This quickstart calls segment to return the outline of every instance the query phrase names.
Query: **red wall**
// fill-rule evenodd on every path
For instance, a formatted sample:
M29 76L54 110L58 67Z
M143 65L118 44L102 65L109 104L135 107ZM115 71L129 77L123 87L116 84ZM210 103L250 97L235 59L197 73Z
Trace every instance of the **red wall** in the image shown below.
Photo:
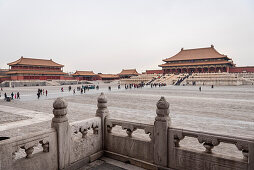
M247 67L233 67L229 69L229 72L232 73L242 73L243 72L254 73L254 66L249 66Z
M163 74L163 70L146 70L146 74Z
M0 83L4 81L7 81L12 79L9 77L0 77Z

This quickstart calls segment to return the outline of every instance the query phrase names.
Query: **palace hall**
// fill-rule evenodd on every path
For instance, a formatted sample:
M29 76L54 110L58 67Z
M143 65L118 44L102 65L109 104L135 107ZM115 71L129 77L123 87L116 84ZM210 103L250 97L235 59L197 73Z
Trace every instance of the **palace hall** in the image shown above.
M162 60L167 63L159 65L162 69L164 74L169 73L208 73L225 72L229 72L230 68L235 66L235 65L230 57L229 59L226 55L220 53L215 49L213 45L210 45L212 46L207 48L187 49L183 49L175 55L169 58Z
M122 73L117 74L121 77L119 78L130 78L132 76L138 76L139 74L136 69L124 69L120 72Z
M62 69L64 65L59 64L51 60L28 58L21 57L21 58L16 61L9 63L8 64L10 68L8 72L5 73L9 75L11 80L55 80L64 79L65 74Z

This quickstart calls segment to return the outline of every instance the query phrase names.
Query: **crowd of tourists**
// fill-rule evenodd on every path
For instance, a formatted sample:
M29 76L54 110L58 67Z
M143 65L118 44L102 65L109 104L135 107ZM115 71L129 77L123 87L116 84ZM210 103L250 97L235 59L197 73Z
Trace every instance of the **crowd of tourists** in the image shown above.
M4 94L4 100L7 101L13 100L16 99L20 99L20 92L14 93L13 91L10 95L10 96L9 98L6 92ZM0 96L1 98L2 93L1 93L3 90L3 88L1 88Z
M42 95L46 95L47 96L48 95L48 91L43 89L38 89L37 94L37 98L39 99Z

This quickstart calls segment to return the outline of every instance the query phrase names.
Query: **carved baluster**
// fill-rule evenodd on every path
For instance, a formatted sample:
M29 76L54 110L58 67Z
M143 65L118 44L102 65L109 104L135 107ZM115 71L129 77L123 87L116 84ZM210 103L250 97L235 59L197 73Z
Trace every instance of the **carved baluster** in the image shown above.
M80 131L82 134L82 138L85 138L88 132L88 129L81 129Z
M25 149L26 154L26 158L31 158L32 156L33 150L34 152L34 147L38 145L40 143L38 141L34 142L28 143L21 147L19 148Z
M110 133L112 132L112 128L116 126L111 124L113 123L107 125L107 132Z
M180 141L185 138L184 137L182 134L183 133L177 133L175 134L174 135L174 141L175 147L180 147Z
M133 126L134 125L128 124L122 124L122 129L127 131L126 132L128 136L128 137L132 137L132 133L136 130L138 129Z
M212 150L214 147L215 146L209 143L204 143L203 146L204 146L206 150L204 151L207 153L212 153Z
M93 127L93 134L98 134L99 130L98 126L94 126L96 127Z
M221 143L216 138L208 136L204 136L200 135L199 137L198 135L198 139L199 143L203 143L203 145L205 148L206 149L205 152L211 154L212 152L212 148L213 150L214 146L217 146Z
M130 129L126 129L126 132L129 137L133 137L132 136L133 131Z
M26 154L26 158L31 158L32 156L33 150L34 152L34 147L30 147L26 149L25 150Z
M150 139L153 140L153 128L147 128L146 126L145 130L144 128L145 134L149 134Z
M248 161L249 154L248 145L247 143L239 142L238 143L237 141L236 146L238 149L238 150L242 151L243 156L243 160Z
M43 152L49 152L49 142L45 140L41 140L43 141L40 141L41 146L42 144Z
M34 150L34 146L29 147L23 146L20 148L25 149L26 154L26 158L31 158L32 156L32 154Z

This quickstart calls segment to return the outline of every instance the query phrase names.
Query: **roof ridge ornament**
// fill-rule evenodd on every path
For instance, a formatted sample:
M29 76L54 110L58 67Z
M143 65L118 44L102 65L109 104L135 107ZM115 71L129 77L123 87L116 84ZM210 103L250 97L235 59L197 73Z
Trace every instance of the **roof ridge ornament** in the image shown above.
M211 44L211 48L214 48L214 46L215 45Z
M181 48L181 51L185 50L183 49L185 48Z

